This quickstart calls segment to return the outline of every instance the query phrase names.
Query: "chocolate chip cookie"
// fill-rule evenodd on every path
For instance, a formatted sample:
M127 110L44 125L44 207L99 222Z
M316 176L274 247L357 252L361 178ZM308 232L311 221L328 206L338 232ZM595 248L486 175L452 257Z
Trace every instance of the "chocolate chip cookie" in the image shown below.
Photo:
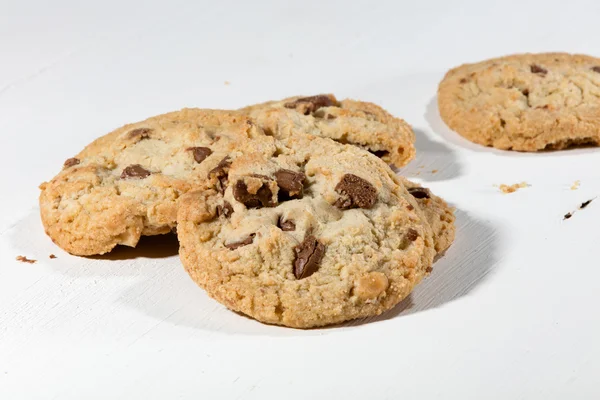
M39 202L41 215L46 232L56 244L72 254L89 255L106 253L119 244L135 247L141 235L155 235L170 232L176 225L177 203L180 196L191 190L200 188L209 180L217 179L228 170L227 159L250 140L255 151L260 151L262 145L272 153L274 140L264 135L260 129L245 116L235 112L193 109L185 109L124 126L96 140L75 156L65 161L62 171L50 181L42 184Z
M227 171L212 176L209 189L191 192L182 198L178 213L178 232L181 259L190 276L213 297L231 309L244 313L262 322L302 328L315 327L378 314L391 308L408 295L430 269L437 250L432 229L418 203L424 195L409 191L384 162L359 148L310 135L297 135L279 139L272 154L252 152L226 158ZM431 198L430 191L420 189Z
M450 70L440 84L438 92L438 104L441 117L449 127L473 142L501 149L523 151L554 150L583 145L600 145L600 59L589 56L559 53L513 55L461 66Z
M437 256L442 256L454 241L455 235L455 217L453 208L448 205L443 199L435 195L428 189L421 186L402 177L398 177L407 190L415 199L419 207L424 214L428 223L432 229Z
M339 102L332 93L306 97L298 96L246 107L240 111L247 113L269 134L279 138L297 134L308 134L332 139L341 143L348 143L369 151L381 158L388 163L400 167L405 165L415 157L414 143L415 137L411 127L403 120L393 116L383 109L375 104L347 99Z

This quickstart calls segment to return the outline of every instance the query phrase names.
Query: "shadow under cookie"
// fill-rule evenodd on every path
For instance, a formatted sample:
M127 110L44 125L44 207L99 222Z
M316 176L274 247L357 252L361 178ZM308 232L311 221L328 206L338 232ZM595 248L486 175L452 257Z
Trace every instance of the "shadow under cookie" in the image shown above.
M103 255L90 256L89 258L99 260L125 260L134 259L139 257L150 258L165 258L178 255L179 243L176 234L170 233L164 235L146 236L142 236L136 247L132 247L119 245L109 252Z
M451 180L460 177L463 173L463 167L455 151L443 142L432 140L429 135L425 130L413 127L415 134L415 138L416 158L412 161L407 166L400 169L391 168L397 173L409 179L418 179L427 182L431 182Z
M523 152L498 149L490 146L485 146L471 142L459 134L448 127L441 118L439 113L437 96L433 96L427 105L424 117L432 131L446 141L464 149L480 153L489 153L500 156L509 157L539 157L551 155L552 156L562 156L578 154L587 154L600 151L600 147L584 143L578 144L574 143L566 149L556 150L551 148L535 152ZM419 150L417 146L417 155Z
M456 217L456 239L444 256L434 263L432 273L418 285L409 296L392 309L376 317L347 322L344 326L354 326L383 321L441 307L462 297L468 295L492 273L499 260L498 252L500 236L497 230L487 222L478 219L464 211L458 209L455 213Z

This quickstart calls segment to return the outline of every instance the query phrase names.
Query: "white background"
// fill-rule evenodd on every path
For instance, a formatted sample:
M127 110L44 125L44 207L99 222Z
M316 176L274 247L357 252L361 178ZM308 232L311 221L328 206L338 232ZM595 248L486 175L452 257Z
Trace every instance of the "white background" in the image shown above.
M462 63L510 53L559 50L600 56L599 1L336 1L253 1L143 2L62 0L29 2L0 0L0 399L377 399L598 399L600 395L600 272L598 232L600 199L565 222L562 215L600 193L600 149L581 149L556 153L516 154L477 147L446 129L438 117L435 97L437 84L447 69ZM176 239L145 239L137 250L120 250L104 258L76 258L60 250L45 236L38 216L37 185L59 171L63 162L93 139L125 123L186 106L232 108L286 96L323 92L376 102L415 126L418 157L400 173L433 189L457 208L457 240L426 281L396 309L374 320L349 323L341 327L303 331L263 325L229 311L209 298L189 279L178 261ZM493 185L525 181L531 186L512 194L503 194ZM14 261L17 254L40 260L32 265ZM579 190L569 190L575 180L582 181Z

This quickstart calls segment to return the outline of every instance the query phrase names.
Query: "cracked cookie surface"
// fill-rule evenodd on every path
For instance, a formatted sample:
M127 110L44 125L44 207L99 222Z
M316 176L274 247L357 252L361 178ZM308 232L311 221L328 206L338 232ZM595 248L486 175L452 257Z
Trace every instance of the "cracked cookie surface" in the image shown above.
M252 146L268 148L273 145L273 139L263 135L261 130L245 116L235 112L194 109L183 109L124 126L94 141L76 156L65 161L63 169L56 177L40 186L40 212L46 232L56 244L68 252L78 255L90 255L106 253L119 244L135 246L142 235L156 235L170 232L176 225L177 204L180 196L205 184L214 174L210 174L225 157L233 154L252 138Z
M309 97L298 96L245 107L241 111L249 114L267 133L279 138L287 137L294 134L308 134L332 139L338 142L355 145L376 155L388 163L401 168L414 158L415 154L414 144L415 138L412 128L403 120L393 116L376 104L348 99L338 101L333 94L323 94Z
M436 240L427 219L436 219L432 210L429 217L420 207L417 196L410 193L384 162L356 147L309 135L299 135L276 141L276 150L272 153L249 153L231 157L227 173L211 181L213 189L190 192L182 198L178 213L178 235L180 242L180 258L190 276L214 298L229 308L243 313L263 322L301 328L320 326L379 314L391 308L408 295L429 271L436 253Z
M555 150L582 145L600 145L600 59L589 56L563 53L542 53L538 54L522 54L496 58L473 64L466 64L449 71L439 85L438 94L438 107L442 118L449 127L473 142L501 149L523 151Z

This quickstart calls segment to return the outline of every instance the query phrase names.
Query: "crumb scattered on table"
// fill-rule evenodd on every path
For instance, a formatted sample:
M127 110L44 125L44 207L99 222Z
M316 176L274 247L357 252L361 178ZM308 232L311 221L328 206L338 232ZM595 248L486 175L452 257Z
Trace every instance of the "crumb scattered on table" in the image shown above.
M50 254L49 257L51 259L56 259L57 258L54 254Z
M592 198L592 199L586 201L580 204L580 205L578 208L578 210L582 210L588 206L596 198ZM571 218L574 215L577 210L575 210L564 215L563 221L564 220Z
M525 187L531 186L525 182L515 184L511 185L501 184L499 187L500 191L506 194L512 193L522 188L527 188Z
M228 86L232 83L230 81L224 81L224 85Z
M24 263L28 263L32 264L37 262L37 260L33 259L28 259L27 257L20 255L16 257L16 260Z
M434 169L430 172L433 174L437 173L438 171L438 169Z
M588 200L582 203L579 207L579 209L583 209L589 205L594 199L589 199L591 200Z
M572 190L576 190L578 189L580 185L580 181L578 180L576 180L572 185L570 188Z

